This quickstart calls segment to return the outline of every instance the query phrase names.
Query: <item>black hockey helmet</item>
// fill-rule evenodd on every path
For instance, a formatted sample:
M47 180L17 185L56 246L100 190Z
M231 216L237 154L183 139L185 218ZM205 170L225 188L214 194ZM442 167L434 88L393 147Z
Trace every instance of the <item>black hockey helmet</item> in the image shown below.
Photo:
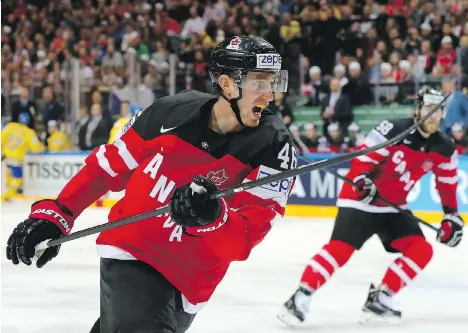
M423 105L436 105L440 104L443 100L444 99L444 95L440 91L430 88L432 87L427 86L423 86L418 92L416 99L416 106L415 104L416 109L420 109ZM446 104L444 102L441 107L443 108Z
M224 39L213 51L208 69L215 91L222 96L225 100L229 102L240 124L243 124L240 115L240 111L237 103L242 97L242 89L245 89L260 92L286 92L287 88L288 78L287 71L281 69L281 57L270 43L262 38L253 36L243 37L235 36ZM218 83L219 77L224 74L228 75L239 88L239 97L230 99L226 97ZM248 72L264 72L273 74L273 80L267 84L257 85L253 86L248 79Z

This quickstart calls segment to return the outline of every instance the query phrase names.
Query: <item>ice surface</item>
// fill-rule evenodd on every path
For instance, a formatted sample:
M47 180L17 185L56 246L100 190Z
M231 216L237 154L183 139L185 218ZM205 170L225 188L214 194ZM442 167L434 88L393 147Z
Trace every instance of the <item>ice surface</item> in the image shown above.
M304 266L312 255L328 240L332 225L331 220L288 218L277 224L263 243L259 245L247 262L234 264L207 307L200 312L189 332L198 333L273 333L298 331L320 333L343 332L385 332L414 333L466 332L468 325L468 240L464 241L458 248L451 249L434 242L435 255L425 272L394 300L403 312L403 321L396 326L372 325L363 326L357 323L370 281L379 283L389 263L396 255L386 254L378 240L373 239L314 296L310 317L301 327L291 330L276 319L276 314L280 306L295 289ZM12 229L28 212L30 205L23 202L2 205L1 219L2 293L2 333L34 333L38 332L57 333L87 333L99 314L99 286L98 261L94 244L94 237L73 241L62 246L61 254L42 269L23 266L14 266L5 260L5 243ZM93 208L86 211L77 221L76 230L104 222L108 213L105 209ZM432 242L435 233L425 230L427 236Z

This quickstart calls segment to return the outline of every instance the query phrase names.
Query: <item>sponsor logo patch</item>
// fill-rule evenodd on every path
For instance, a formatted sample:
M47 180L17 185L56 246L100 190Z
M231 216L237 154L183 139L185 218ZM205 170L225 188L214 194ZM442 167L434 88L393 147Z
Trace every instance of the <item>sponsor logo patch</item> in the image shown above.
M256 67L262 69L271 69L280 70L281 68L281 56L278 54L257 54L257 62Z

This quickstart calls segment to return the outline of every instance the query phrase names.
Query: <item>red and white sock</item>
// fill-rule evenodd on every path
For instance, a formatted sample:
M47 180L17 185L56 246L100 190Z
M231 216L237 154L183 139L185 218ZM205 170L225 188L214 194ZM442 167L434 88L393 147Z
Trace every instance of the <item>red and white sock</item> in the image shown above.
M412 236L396 241L397 243L391 245L396 248L400 247L399 249L403 254L393 262L389 267L382 281L382 285L384 285L388 288L390 292L394 294L398 292L412 281L426 266L431 260L433 253L432 247L422 236Z
M305 269L302 276L300 285L311 291L317 290L329 280L336 270L343 266L349 259L356 249L343 241L332 240L322 248L319 253L312 257Z

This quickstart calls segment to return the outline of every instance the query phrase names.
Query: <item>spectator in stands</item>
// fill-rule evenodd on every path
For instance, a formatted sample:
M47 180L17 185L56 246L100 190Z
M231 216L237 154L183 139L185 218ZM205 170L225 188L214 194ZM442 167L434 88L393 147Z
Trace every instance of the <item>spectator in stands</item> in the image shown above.
M72 131L72 141L74 145L78 146L80 150L87 150L86 141L86 128L88 121L89 123L90 115L87 107L83 106L84 107L80 107L76 115L76 119L75 126Z
M453 42L450 36L446 36L442 38L441 44L441 48L437 54L436 62L432 72L433 76L439 77L453 73L452 72L452 67L454 63L456 54L455 50L453 48Z
M91 113L90 117L88 121L82 130L85 130L85 144L86 150L91 150L99 146L107 143L109 139L111 125L107 119L103 117L101 105L99 104L93 104L91 107Z
M109 39L107 43L107 47L103 58L101 64L103 68L108 68L106 67L115 68L123 67L124 65L124 60L122 55L121 52L115 50L114 40L113 39Z
M35 129L35 119L38 114L37 106L35 102L29 98L29 89L26 87L22 87L20 91L20 99L12 104L12 108L11 121L18 122L18 116L23 113L27 113L29 116L29 122L27 126L32 129Z
M337 122L339 125L343 133L346 133L348 125L353 121L352 105L348 96L342 93L340 83L340 79L334 77L330 82L330 94L322 100L321 109L321 116L324 122L323 127L323 133L329 134L327 128L331 122Z
M452 127L457 123L468 124L468 95L462 94L464 93L460 91L456 91L455 84L452 79L444 79L442 82L442 92L445 94L453 93L449 97L446 102L446 115L441 123L441 129L446 132L450 133Z
M369 104L371 100L371 94L368 80L362 73L361 69L361 65L356 61L351 61L348 66L349 76L349 93L348 95L352 97L351 102L353 106L359 106Z
M308 73L310 83L304 84L303 93L308 97L307 106L319 106L321 102L325 97L329 89L325 82L321 79L321 69L317 66L311 66Z
M325 153L343 153L347 151L349 147L341 128L340 124L336 123L330 123L327 129L327 133L326 137L319 138L319 144L316 152Z
M417 68L416 75L420 80L425 80L427 75L431 74L435 64L436 58L432 50L431 41L426 39L422 41L421 46L420 52L417 56L416 63Z
M313 123L307 123L303 126L304 130L304 135L300 137L304 143L307 147L310 153L311 152L316 152L319 144L319 135L315 126Z
M42 116L43 122L46 128L49 121L54 120L58 122L63 122L65 119L64 109L62 105L54 98L54 94L51 87L44 87L42 97L44 103L44 107L42 111ZM46 139L51 134L47 132Z
M206 22L203 18L199 16L199 10L197 5L192 5L190 8L190 18L185 22L184 27L181 34L181 37L184 38L190 37L192 34L199 35L205 28Z
M381 69L381 74L382 78L379 84L375 89L375 94L377 95L379 103L382 105L388 105L396 101L398 94L398 87L395 79L392 75L392 66L388 63L383 62L380 67Z
M451 134L459 154L467 154L468 152L468 141L467 124L463 125L462 123L455 123L451 128Z
M352 122L348 127L348 146L353 149L360 146L364 143L365 136L359 131L361 131L360 127L356 122Z
M468 87L468 22L465 24L466 28L466 35L461 38L460 41L460 48L461 46L460 55L460 68L462 79L462 86L467 87Z
M410 105L414 104L414 101L416 97L415 83L411 69L411 63L407 60L401 60L399 63L399 75L400 81L397 100L399 104L404 105Z
M284 123L288 126L292 124L294 120L293 112L291 107L287 101L285 94L281 92L276 92L272 95L274 95L274 100L269 103L268 108L268 109L276 114L279 118L283 120Z
M346 67L342 64L337 64L334 68L333 72L334 76L335 79L336 77L339 81L340 87L342 90L349 82L348 78L346 76Z

